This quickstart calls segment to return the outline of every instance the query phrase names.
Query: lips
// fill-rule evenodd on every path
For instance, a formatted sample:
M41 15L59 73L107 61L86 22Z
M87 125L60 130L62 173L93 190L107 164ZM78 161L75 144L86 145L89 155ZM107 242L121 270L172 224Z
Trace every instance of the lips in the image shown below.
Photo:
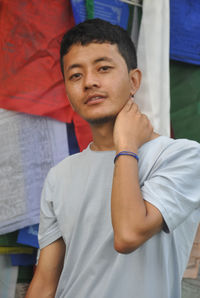
M104 101L106 97L105 95L99 94L94 94L89 96L88 96L85 102L85 104L86 104L90 105L99 103Z

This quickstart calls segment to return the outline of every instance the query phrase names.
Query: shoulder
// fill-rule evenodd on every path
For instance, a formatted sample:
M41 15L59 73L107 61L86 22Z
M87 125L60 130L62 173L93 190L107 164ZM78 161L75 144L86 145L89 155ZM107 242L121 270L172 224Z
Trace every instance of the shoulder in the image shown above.
M58 173L62 174L64 172L68 171L73 168L74 169L82 163L82 162L87 160L88 151L87 149L83 151L79 153L78 153L68 156L64 159L58 163L58 164L51 168L50 172L50 176L53 172L53 174L58 174Z
M72 155L68 156L50 169L47 175L45 180L44 187L48 185L49 189L53 190L58 181L59 183L63 181L61 180L66 180L71 175L72 171L78 171L80 168L81 161L83 161L86 159L86 155L87 155L85 151Z
M199 155L200 153L200 145L198 142L186 139L173 139L165 137L163 137L163 139L159 141L161 142L162 150L160 153L159 160L163 161L166 160L169 162L172 161L176 162L181 161L187 164L188 162L192 162L197 161L195 162L200 163Z
M175 139L164 137L164 138L168 139L168 145L169 149L177 149L182 151L183 149L183 151L191 149L191 150L195 150L199 151L200 149L200 144L197 142L193 140L185 139Z
M168 159L179 156L198 157L200 152L200 144L197 142L192 140L184 139L173 139L168 137L162 136L161 136L157 138L145 144L145 145L141 153L146 154L147 152L151 154L156 155L157 159L162 159L167 157Z
M157 148L157 155L151 172L154 176L158 174L162 177L164 176L168 179L170 177L177 178L179 181L181 177L191 182L192 178L197 184L197 180L200 175L200 145L198 142L186 139L171 139L165 137L159 140L160 144L157 144L157 147L160 148L160 152Z
M144 178L143 180L155 173L156 174L160 170L166 170L168 169L170 173L174 170L174 173L178 173L181 169L181 172L188 172L190 171L195 174L199 173L200 169L200 157L199 159L200 151L200 143L186 139L173 139L165 136L161 136L149 142L144 144L141 148L139 152L140 162L140 176Z

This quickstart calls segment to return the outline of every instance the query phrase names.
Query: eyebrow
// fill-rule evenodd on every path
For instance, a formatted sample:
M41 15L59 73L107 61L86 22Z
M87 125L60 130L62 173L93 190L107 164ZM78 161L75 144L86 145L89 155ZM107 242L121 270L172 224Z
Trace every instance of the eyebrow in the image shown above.
M66 72L67 72L72 69L75 68L81 67L83 65L79 64L73 64L69 66L66 70Z
M96 63L104 61L113 63L113 62L112 58L107 57L105 56L106 57L101 57L94 60L93 64L97 64ZM72 69L77 68L81 68L82 66L82 64L78 64L76 63L71 65L66 69L66 73L67 72Z
M106 57L101 57L95 60L94 63L95 64L102 61L113 62L113 59L105 56Z

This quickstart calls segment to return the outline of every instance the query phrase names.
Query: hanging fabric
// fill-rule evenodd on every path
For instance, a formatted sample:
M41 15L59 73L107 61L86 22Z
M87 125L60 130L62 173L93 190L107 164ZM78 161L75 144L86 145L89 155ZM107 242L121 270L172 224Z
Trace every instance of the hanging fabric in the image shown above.
M10 298L15 297L16 284L18 275L18 266L13 267L11 264L10 256L8 255L0 255L0 297L5 298Z
M170 37L170 58L174 60L185 62L193 64L200 65L200 0L170 0L170 18L171 22L170 27L171 32Z
M121 0L119 1L124 2L134 6L142 7L142 0Z
M94 18L94 1L92 0L86 0L86 4L87 18L90 19Z
M74 25L73 15L71 9L70 2L66 0L39 2L36 0L31 1L27 0L11 0L13 1L2 0L0 14L1 23L0 30L1 41L0 54L0 76L1 80L0 95L0 107L11 110L23 112L36 115L49 116L61 121L71 121L73 113L65 95L65 90L59 64L59 43L65 31Z
M75 129L78 133L77 139L81 150L85 149L85 142L88 143L91 139L91 134L89 125L76 114L72 109L68 101L66 94L63 80L60 69L59 60L59 55L60 41L64 33L74 25L74 20L69 0L65 0L40 2L36 0L11 0L13 1L1 0L0 18L1 22L0 31L1 40L0 55L0 78L1 82L0 89L0 107L9 110L18 111L30 114L51 117L64 122L82 123L83 127L80 125ZM85 136L82 135L86 132Z
M104 0L71 0L72 7L76 24L77 24L84 21L88 18L99 18L110 22L114 24L118 24L119 25L125 29L127 29L129 16L129 8L128 4L124 3L119 0L108 0L110 1Z
M136 102L139 106L143 113L147 114L153 124L155 131L163 135L170 136L170 117L169 113L170 109L169 78L169 0L162 0L164 1L157 0L151 1L145 0L143 2L143 12L140 29L137 54L138 54L138 67L141 69L143 77L141 86L135 97Z
M46 117L41 117L4 110L0 110L0 137L1 141L0 152L0 186L1 190L0 205L0 234L5 234L30 225L39 223L40 198L44 180L50 168L69 155L68 146L66 124Z

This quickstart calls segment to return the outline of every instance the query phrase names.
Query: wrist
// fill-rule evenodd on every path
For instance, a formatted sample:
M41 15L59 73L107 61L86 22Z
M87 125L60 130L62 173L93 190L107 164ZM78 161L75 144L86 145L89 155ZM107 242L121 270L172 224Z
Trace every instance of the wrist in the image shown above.
M120 153L118 152L126 151L133 152L137 154L138 152L138 147L135 145L119 145L121 146L117 146L115 147L116 151L116 154Z
M117 159L121 156L130 156L134 158L135 160L139 161L139 157L136 153L129 151L121 151L117 154L116 155L114 159L114 163L115 163Z

